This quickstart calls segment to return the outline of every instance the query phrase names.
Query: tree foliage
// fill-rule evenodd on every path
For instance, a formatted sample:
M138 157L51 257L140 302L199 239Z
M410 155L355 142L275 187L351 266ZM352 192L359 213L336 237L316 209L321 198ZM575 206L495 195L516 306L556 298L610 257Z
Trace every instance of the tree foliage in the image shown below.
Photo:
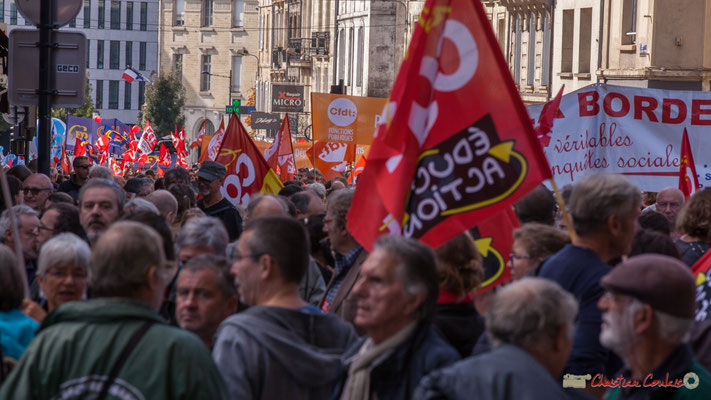
M185 102L185 91L181 83L179 76L173 73L167 73L157 76L153 75L151 84L147 85L145 92L145 102L139 114L139 121L142 126L146 121L150 122L158 137L163 137L173 131L176 125L179 128L184 125L185 119L183 113L183 109Z
M71 109L67 108L52 108L52 117L57 118L61 120L66 122L66 118L67 114L79 117L88 118L92 118L95 111L92 97L91 96L92 91L91 86L89 82L89 77L88 74L86 78L85 99L84 104L79 108L75 108Z

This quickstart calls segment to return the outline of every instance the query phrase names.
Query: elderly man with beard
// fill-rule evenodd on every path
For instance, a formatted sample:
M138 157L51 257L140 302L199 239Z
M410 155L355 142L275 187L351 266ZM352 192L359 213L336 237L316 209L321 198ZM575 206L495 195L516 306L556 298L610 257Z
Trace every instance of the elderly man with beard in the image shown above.
M119 218L123 209L125 197L123 190L118 187L113 181L99 178L93 178L83 185L79 194L80 221L87 234L88 237L92 243L115 221Z
M647 254L630 258L616 267L601 279L601 286L608 292L597 302L602 313L603 322L599 341L625 360L625 368L617 375L609 378L613 381L620 377L631 385L614 387L606 396L607 400L630 399L711 399L711 374L698 364L684 340L694 320L696 287L694 279L686 266L679 260L661 255ZM601 377L594 376L591 384Z

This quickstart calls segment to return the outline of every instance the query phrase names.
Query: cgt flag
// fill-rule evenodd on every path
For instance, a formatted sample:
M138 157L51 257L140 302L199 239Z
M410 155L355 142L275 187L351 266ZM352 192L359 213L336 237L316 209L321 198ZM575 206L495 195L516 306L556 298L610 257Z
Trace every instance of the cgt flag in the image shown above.
M699 186L694 160L689 141L687 130L685 127L684 129L681 146L680 168L679 175L679 190L681 190L687 200L698 190Z
M367 231L358 226L367 225L364 216L374 215L365 203L354 202L349 212L348 227L360 243L369 248L377 236L384 233L395 221L404 236L418 238L432 247L436 247L490 216L502 211L543 181L551 176L547 162L534 134L527 112L514 85L481 3L477 1L427 0L412 39L407 58L403 61L383 114L386 122L377 128L361 180L369 185L359 184L356 189L380 200L387 214L373 218L380 222L378 231Z
M162 142L160 145L160 151L158 163L159 164L169 168L172 163L172 161L169 151Z
M138 150L144 155L148 155L152 153L156 144L158 143L155 133L151 126L149 121L146 121L146 125L138 143Z
M708 251L692 266L691 271L696 281L697 290L696 297L696 308L695 318L698 323L706 320L711 319L711 251Z
M276 171L278 166L281 172L280 176L282 183L293 179L295 172L294 154L291 137L289 117L287 113L284 118L281 126L274 140L265 153L265 158L270 168Z
M262 154L249 136L237 115L233 113L229 121L222 144L215 161L226 166L227 172L221 190L223 196L233 203L246 205L249 201L251 195L262 192L270 193L276 195L283 186L274 172L268 165Z

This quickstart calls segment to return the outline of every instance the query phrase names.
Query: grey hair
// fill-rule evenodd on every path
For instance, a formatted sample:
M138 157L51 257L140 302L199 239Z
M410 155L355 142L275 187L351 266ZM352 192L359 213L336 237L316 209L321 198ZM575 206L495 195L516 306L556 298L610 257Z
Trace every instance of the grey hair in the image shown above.
M112 171L108 167L99 165L94 165L91 169L89 173L89 178L91 178L113 179L113 175Z
M114 192L116 201L119 213L123 211L124 204L125 200L125 192L112 180L100 178L92 178L87 181L81 188L79 194L79 206L81 210L83 195L87 190L94 188L106 188L110 189Z
M688 338L689 331L694 321L694 318L684 318L678 317L653 309L655 317L658 321L658 327L657 334L664 340L670 343L680 343L685 342ZM625 315L631 318L640 310L644 307L644 303L632 296L627 295L628 300L625 307Z
M574 185L569 203L569 208L573 218L573 225L576 232L582 235L596 231L606 224L608 217L612 215L621 215L629 212L641 204L641 191L633 182L623 176L615 174L592 174L586 176Z
M435 255L429 247L417 240L396 235L385 235L378 238L374 245L375 250L383 250L398 262L397 274L406 293L411 296L415 296L424 292L427 296L416 312L416 320L431 321L435 313L437 299L439 295L439 289ZM351 189L342 189L346 191Z
M214 217L200 217L191 219L182 227L177 236L175 241L176 253L184 247L211 248L214 254L221 255L225 255L226 248L229 241L229 237L222 221Z
M270 198L274 199L279 202L282 207L284 211L284 215L289 215L289 206L283 198L276 196L262 194L258 194L258 195L251 197L246 209L246 219L252 219L254 211L260 202L266 198Z
M78 236L72 233L66 233L62 233L54 237L45 243L41 248L38 261L38 274L45 276L46 272L52 267L73 264L83 269L90 274L89 262L91 251L87 243Z
M131 208L133 213L142 211L151 212L157 215L161 215L156 205L145 199L136 197L130 200L125 204L124 208L128 209Z
M234 282L230 275L230 263L224 256L212 254L202 254L192 258L186 262L181 271L181 274L187 271L211 270L216 273L218 287L225 298L237 296L237 291Z
M355 193L355 189L350 188L336 191L331 194L328 199L328 208L331 212L333 218L338 227L345 228L347 223L346 218L348 213Z
M313 192L317 195L322 199L326 198L327 191L324 185L320 183L317 182L305 185L305 187Z
M493 343L497 346L503 343L510 344L524 349L545 351L549 349L561 326L567 325L569 336L573 332L572 328L574 320L578 310L578 304L574 297L559 286L555 282L540 278L531 278L527 277L503 288L495 295L486 313L486 326Z
M14 213L16 218L18 231L21 227L21 223L20 216L24 215L35 216L39 218L39 213L35 210L28 206L24 204L12 206L12 210ZM11 226L9 210L4 210L0 216L0 236L4 236L6 231L11 228Z

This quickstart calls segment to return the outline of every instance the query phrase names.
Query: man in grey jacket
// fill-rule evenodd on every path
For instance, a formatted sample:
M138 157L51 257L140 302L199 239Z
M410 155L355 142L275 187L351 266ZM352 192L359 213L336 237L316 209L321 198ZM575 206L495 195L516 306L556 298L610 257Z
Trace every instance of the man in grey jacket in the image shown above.
M572 394L566 392L558 380L563 371L572 347L573 325L578 306L575 299L554 282L538 278L525 278L504 288L496 294L487 312L486 319L487 330L496 347L492 351L460 361L449 367L433 372L422 380L415 394L414 399L470 399L475 393L477 399L492 400L525 399L567 399Z
M351 326L334 315L323 314L318 308L305 302L299 295L299 284L308 266L310 248L305 228L297 221L288 217L275 216L250 219L238 243L232 268L241 302L252 306L244 312L229 317L221 324L213 350L213 357L227 384L231 399L326 399L332 391L340 365L340 355L357 338Z

